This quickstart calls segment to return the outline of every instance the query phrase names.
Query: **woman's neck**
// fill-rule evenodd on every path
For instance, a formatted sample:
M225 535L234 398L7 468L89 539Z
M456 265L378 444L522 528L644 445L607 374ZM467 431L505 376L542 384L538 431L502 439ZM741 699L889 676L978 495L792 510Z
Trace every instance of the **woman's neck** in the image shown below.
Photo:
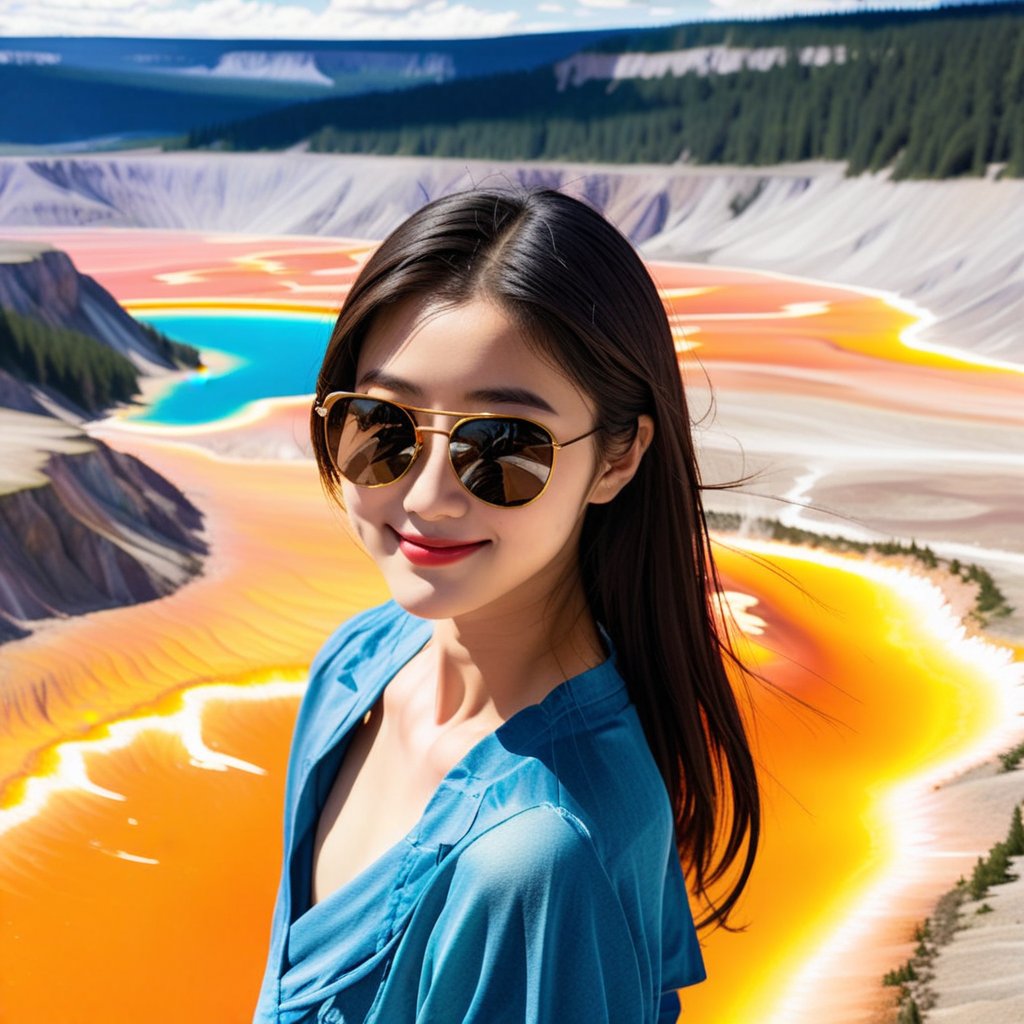
M434 724L438 726L478 718L484 721L505 721L522 708L539 702L559 683L601 663L607 657L581 587L556 616L547 616L547 602L504 610L501 614L473 616L471 620L451 619L437 620L432 639L423 653L425 670L435 678Z

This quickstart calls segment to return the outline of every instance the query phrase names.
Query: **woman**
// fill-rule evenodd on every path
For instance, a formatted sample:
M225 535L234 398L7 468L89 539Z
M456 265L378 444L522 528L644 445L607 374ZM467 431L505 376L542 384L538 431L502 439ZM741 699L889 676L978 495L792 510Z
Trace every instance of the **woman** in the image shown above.
M722 657L734 658L714 612L716 585L684 395L668 321L650 276L627 240L587 205L549 189L518 193L477 189L431 202L391 233L362 269L338 318L318 378L310 429L321 480L386 578L393 600L351 618L330 636L315 658L295 727L286 790L284 863L256 1022L626 1023L677 1020L678 990L706 978L680 858L713 911L699 925L725 922L753 867L761 807L752 758ZM745 835L750 839L737 883L717 907L705 891L737 858ZM723 821L726 770L732 827L714 870L712 841Z

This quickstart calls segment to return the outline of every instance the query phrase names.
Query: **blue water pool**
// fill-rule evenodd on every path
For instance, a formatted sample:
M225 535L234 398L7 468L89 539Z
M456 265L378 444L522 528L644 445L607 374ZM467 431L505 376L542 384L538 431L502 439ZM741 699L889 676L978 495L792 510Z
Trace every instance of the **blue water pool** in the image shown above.
M205 313L199 314L138 314L137 319L152 325L172 339L193 345L203 353L217 353L231 357L232 367L224 372L191 373L186 379L168 387L154 403L130 418L160 425L202 425L234 415L252 401L263 398L314 394L316 377L329 339L335 317L294 314L264 313L229 314Z

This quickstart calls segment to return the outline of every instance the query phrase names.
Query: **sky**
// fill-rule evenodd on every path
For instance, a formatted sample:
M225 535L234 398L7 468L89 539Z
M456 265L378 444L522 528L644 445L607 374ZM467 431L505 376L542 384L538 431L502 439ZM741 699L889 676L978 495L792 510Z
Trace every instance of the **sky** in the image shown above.
M700 20L850 10L873 5L857 0L599 0L0 0L0 37L69 35L198 38L354 39L479 37L575 29L658 25ZM900 0L879 6L934 7L935 0Z

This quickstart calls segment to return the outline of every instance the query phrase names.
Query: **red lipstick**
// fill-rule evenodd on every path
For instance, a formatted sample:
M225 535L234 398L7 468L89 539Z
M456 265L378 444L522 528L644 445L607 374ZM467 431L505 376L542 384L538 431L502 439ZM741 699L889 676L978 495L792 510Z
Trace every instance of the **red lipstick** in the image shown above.
M400 550L412 564L420 566L439 566L453 563L477 551L489 542L483 541L468 544L449 540L408 537L394 531L398 537Z

